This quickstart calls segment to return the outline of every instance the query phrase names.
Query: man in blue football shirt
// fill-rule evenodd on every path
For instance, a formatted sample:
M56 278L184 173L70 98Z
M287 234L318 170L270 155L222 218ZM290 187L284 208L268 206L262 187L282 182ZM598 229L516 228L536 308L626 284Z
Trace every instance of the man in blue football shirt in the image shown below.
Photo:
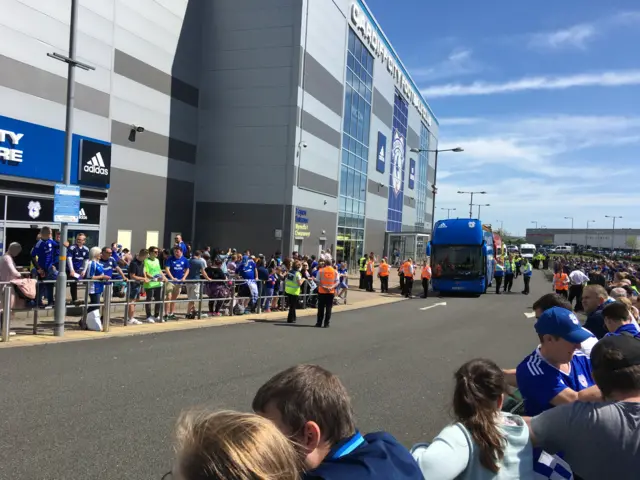
M251 298L251 308L253 309L257 305L258 297L258 290L256 280L258 273L256 264L252 257L247 255L243 260L243 263L240 264L237 271L242 278L246 281L246 285L249 290Z
M53 283L41 283L47 280L53 280L52 267L55 268L54 264L56 256L55 252L58 244L51 237L51 229L46 226L41 229L40 238L32 250L32 261L37 273L40 284L40 297L46 296L48 308L54 306L54 287ZM42 298L37 298L38 306L43 309Z
M188 250L186 243L183 241L182 236L179 234L175 236L175 243L174 248L179 247L180 248L182 252L182 256L186 258Z
M76 303L78 286L77 281L84 276L86 266L89 256L89 249L85 246L86 238L85 233L81 233L76 236L76 243L68 248L67 263L68 276L70 283L70 290L72 303Z
M111 247L103 247L99 261L101 265L103 270L103 274L112 279L124 278L124 274L114 258L113 257L113 251Z
M181 283L188 277L190 269L189 261L184 257L182 248L177 244L173 249L173 256L168 259L165 269L167 276L173 285L173 289L171 292L171 301L167 306L167 313L164 319L175 319L176 317L175 313L176 305L175 301L179 295L183 284Z
M628 307L624 303L618 302L612 302L605 307L602 311L605 325L609 332L606 336L615 335L624 335L624 334L636 337L640 339L640 331L637 326L633 323L633 318L630 313Z

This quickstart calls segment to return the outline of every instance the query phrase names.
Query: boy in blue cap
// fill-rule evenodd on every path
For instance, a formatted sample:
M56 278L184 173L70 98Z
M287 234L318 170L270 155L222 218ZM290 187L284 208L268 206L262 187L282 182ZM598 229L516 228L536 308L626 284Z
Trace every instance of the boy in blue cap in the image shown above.
M591 332L583 328L574 313L561 307L553 307L543 312L536 321L535 328L541 342L534 352L525 358L518 366L516 370L517 383L525 402L526 415L534 416L557 405L580 400L585 401L598 401L601 395L591 376L591 363L589 357L580 351L580 344L592 336Z
M362 435L356 428L353 411L347 391L337 376L317 365L297 365L277 374L259 389L251 405L255 412L271 420L286 435L294 441L306 468L303 480L423 480L423 476L417 464L407 449L388 433L380 432Z

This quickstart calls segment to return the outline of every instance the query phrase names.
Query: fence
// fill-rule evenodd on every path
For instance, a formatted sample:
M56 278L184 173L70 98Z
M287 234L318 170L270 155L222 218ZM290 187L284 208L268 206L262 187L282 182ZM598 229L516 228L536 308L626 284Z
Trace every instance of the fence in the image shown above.
M89 311L102 308L102 331L106 332L110 330L112 315L117 309L123 308L123 323L126 328L131 318L130 307L134 305L133 312L139 306L144 306L148 313L154 308L160 321L169 320L165 314L169 305L193 304L193 309L186 312L194 319L200 319L207 316L203 311L203 304L206 300L214 313L222 312L230 316L248 313L262 313L273 309L284 310L288 307L288 298L281 290L270 295L261 280L251 281L236 278L224 280L186 280L176 283L161 281L159 300L153 300L148 297L154 297L152 289L143 289L140 282L129 280L114 280L110 281L92 280L77 280L78 287L84 289L83 302L75 308L81 309L80 322L86 322ZM37 281L35 299L26 308L20 309L11 307L12 297L16 295L13 284L6 282L1 283L3 312L2 333L2 341L9 342L11 317L14 312L27 311L33 314L32 334L37 334L40 326L39 313L46 308L42 304L43 289L54 288L55 280ZM312 279L305 279L298 300L300 308L315 308L317 304L317 288ZM347 288L336 293L335 303L347 304ZM144 301L139 295L132 299L130 293L132 289L147 292ZM124 294L124 301L114 301L116 291ZM91 303L91 296L99 295L97 303ZM180 298L183 289L187 289L187 298ZM221 297L209 295L215 292L217 296L221 293L229 292ZM179 288L177 295L173 293L175 288ZM252 311L246 312L248 306Z

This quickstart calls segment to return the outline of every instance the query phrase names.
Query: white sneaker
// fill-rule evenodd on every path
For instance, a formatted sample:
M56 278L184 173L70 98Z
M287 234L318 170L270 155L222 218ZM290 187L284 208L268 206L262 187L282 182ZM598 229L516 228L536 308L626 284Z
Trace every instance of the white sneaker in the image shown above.
M142 324L142 322L134 318L132 318L126 323L129 325L138 325Z
M155 323L155 321L154 317L151 316L146 319L147 324L148 323Z
M202 312L201 314L201 318L208 318L209 315L206 313Z
M14 331L10 331L9 334L9 336L15 336L16 334L16 332Z

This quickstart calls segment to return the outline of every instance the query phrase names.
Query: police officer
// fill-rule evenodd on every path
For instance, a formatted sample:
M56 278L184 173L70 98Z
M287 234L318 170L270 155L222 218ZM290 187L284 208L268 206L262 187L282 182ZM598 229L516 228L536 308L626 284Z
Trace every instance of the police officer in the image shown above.
M532 266L528 259L524 257L523 262L523 271L524 289L522 293L526 295L530 294L530 282L532 274Z
M366 283L366 268L367 260L368 260L366 255L364 255L360 258L359 263L360 278L359 285L359 289L365 289Z
M296 311L302 283L305 283L300 272L301 264L300 260L295 260L290 271L287 274L285 282L285 292L289 305L289 310L287 319L287 323L296 323Z
M504 265L505 269L505 275L504 292L511 292L513 284L514 274L516 266L513 260L513 255L509 255Z
M85 246L86 238L85 233L81 233L76 236L76 243L68 248L67 267L70 284L70 290L72 303L76 303L77 301L78 280L84 276L85 268L89 258L89 249Z
M407 298L411 298L412 296L413 279L414 271L414 267L412 259L408 258L406 262L402 266L402 275L404 278L404 284L403 295Z
M496 283L496 294L501 294L501 287L505 272L504 269L504 264L503 266L504 261L501 256L494 258L494 279Z
M330 264L319 269L317 274L318 290L317 321L315 326L318 328L322 327L329 328L333 303L335 295L335 290L339 283L339 277L338 273Z

